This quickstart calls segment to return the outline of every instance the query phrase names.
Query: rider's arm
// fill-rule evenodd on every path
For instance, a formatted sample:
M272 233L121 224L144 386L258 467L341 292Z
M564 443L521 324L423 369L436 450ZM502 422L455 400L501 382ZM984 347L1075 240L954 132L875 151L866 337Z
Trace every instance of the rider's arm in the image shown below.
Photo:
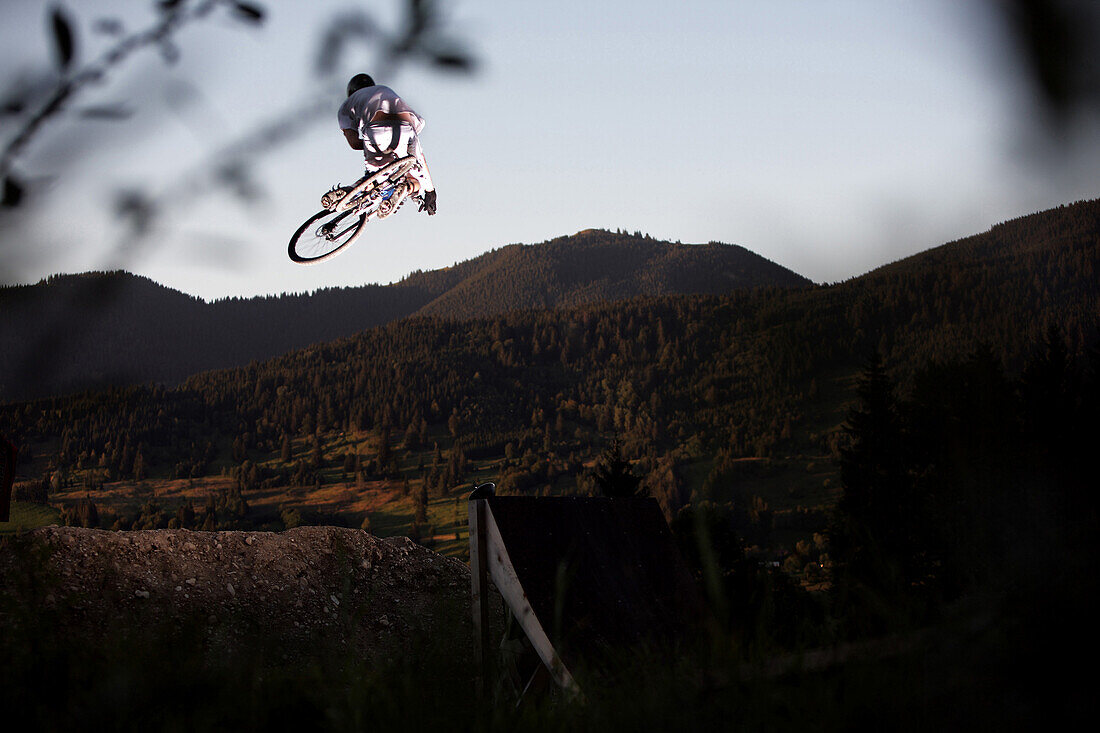
M348 143L353 150L363 150L364 148L363 142L359 135L357 129L342 129Z

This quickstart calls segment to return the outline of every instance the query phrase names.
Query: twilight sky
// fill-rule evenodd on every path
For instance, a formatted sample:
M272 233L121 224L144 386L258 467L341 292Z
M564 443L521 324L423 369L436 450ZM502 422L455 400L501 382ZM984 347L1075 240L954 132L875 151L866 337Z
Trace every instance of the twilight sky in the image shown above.
M1100 151L1094 123L1060 148L1037 131L1034 102L1003 42L1003 29L976 4L942 0L558 0L552 2L444 1L444 36L465 46L479 62L473 75L447 74L413 59L387 72L377 45L349 48L329 78L314 72L321 38L337 17L369 16L382 27L395 29L403 0L297 2L256 0L268 13L263 26L250 27L220 10L176 35L180 61L167 65L155 50L141 51L44 129L19 161L17 170L40 184L30 205L0 219L3 282L32 282L49 274L121 267L207 299L394 281L414 270L443 267L510 243L535 243L591 227L647 232L656 238L693 243L714 240L741 245L821 283L842 280L1013 217L1100 194ZM352 183L362 171L358 154L348 148L334 120L345 82L356 71L368 71L397 90L428 121L421 138L439 193L439 215L430 218L408 207L390 220L369 224L363 238L336 259L309 268L287 259L286 241L332 183ZM0 10L0 92L53 64L47 1L3 0ZM313 96L326 109L283 145L262 135L251 167L262 193L249 205L211 185L207 174L229 146L269 124L300 118L301 102ZM77 24L80 60L92 60L111 40L92 28L100 18L118 18L132 31L152 23L152 0L71 0L59 4ZM148 238L128 245L112 212L118 190L137 188L169 204ZM81 117L79 109L111 103L132 110L123 122ZM0 143L9 141L16 124L0 117Z

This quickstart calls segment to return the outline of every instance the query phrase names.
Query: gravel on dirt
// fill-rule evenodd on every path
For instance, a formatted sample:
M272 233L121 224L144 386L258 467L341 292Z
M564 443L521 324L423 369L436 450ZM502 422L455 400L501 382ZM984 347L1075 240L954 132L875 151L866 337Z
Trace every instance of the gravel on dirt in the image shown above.
M438 554L405 538L378 538L365 531L332 527L300 527L282 532L162 530L118 532L51 525L8 539L0 550L0 588L10 594L31 587L39 590L23 599L59 617L57 632L89 637L118 630L186 623L202 627L204 638L225 648L263 638L286 652L287 658L308 653L322 640L363 657L395 654L417 634L449 635L458 643L473 643L469 610L470 573L464 563Z

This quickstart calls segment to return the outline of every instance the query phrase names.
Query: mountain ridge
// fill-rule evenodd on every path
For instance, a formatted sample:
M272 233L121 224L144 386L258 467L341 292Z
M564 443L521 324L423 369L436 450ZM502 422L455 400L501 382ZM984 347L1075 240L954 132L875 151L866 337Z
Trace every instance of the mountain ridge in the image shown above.
M671 243L601 230L586 230L567 237L561 237L534 245L512 244L482 256L486 264L462 279L417 311L417 315L465 318L493 315L513 310L575 306L602 300L617 300L638 295L697 294L718 294L735 289L765 286L796 287L809 286L813 282L738 245L718 243L696 244ZM504 299L487 300L485 293L506 292Z
M445 315L454 319L489 316L513 310L573 305L645 295L710 292L739 287L810 285L810 281L737 245L683 245L596 229L534 245L510 244L441 270L417 271L390 285L371 284L349 288L328 288L306 293L222 299L208 302L125 271L50 276L36 284L0 287L0 308L7 316L0 328L0 401L52 395L88 388L148 381L172 384L198 371L232 367L347 336L413 315ZM716 263L739 276L715 280L712 270ZM568 256L589 262L588 270L567 267Z

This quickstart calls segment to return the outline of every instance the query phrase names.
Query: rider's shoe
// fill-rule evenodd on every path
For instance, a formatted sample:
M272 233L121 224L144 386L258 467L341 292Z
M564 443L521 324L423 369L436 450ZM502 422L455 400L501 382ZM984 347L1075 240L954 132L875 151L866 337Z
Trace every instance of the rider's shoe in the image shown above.
M324 194L321 199L321 204L324 209L333 209L353 188L352 186L341 186L337 185L332 189Z
M425 192L421 199L421 203L419 207L419 211L426 211L430 216L436 214L436 192L433 188L433 190Z

